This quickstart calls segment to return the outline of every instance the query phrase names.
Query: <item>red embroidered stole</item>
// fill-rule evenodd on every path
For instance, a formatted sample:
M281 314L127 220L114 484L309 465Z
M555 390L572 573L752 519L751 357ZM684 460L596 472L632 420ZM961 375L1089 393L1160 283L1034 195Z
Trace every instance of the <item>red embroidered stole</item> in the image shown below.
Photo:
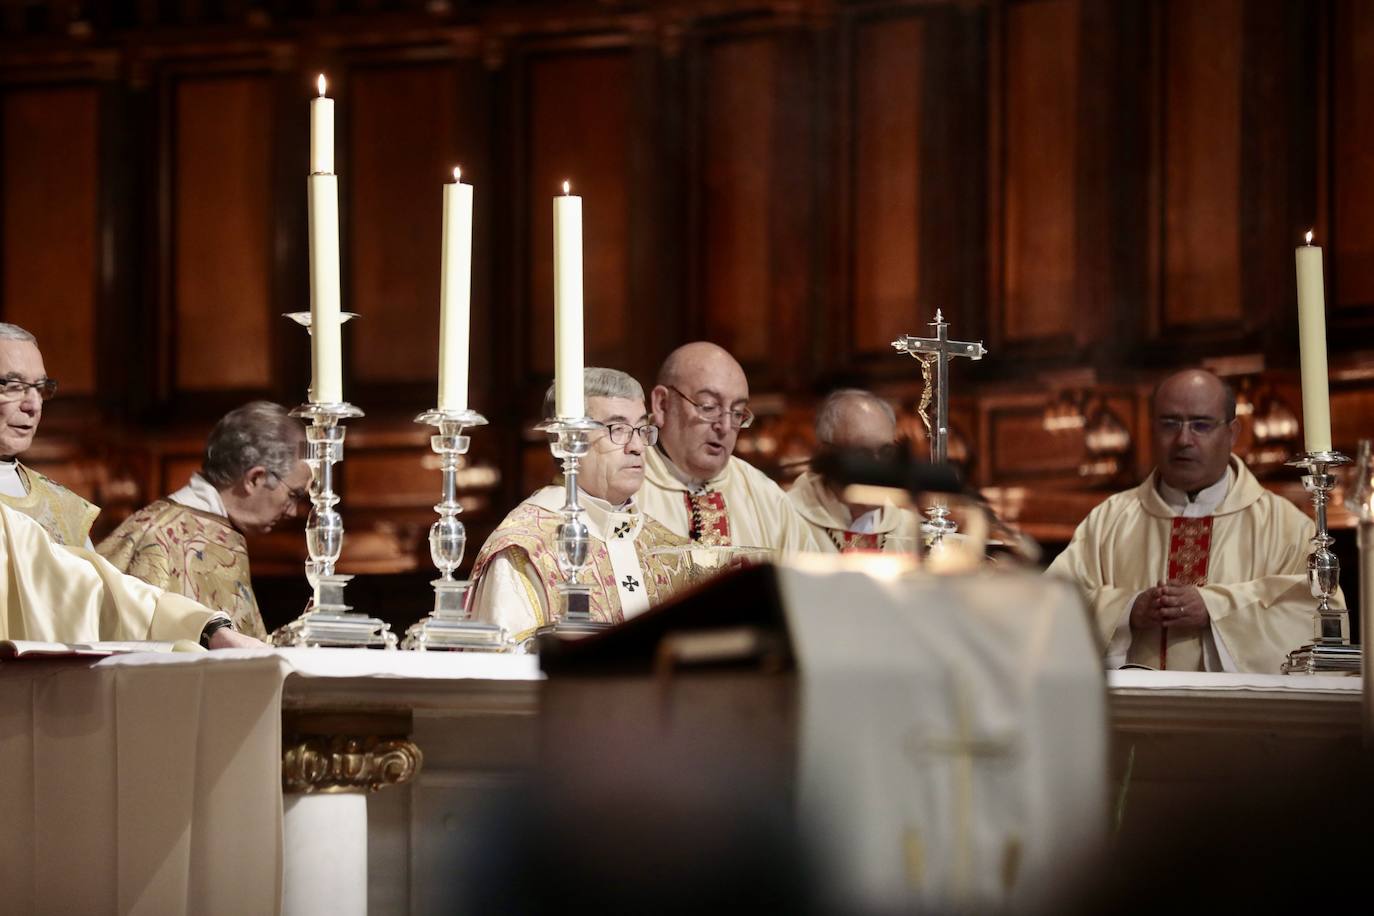
M699 494L683 493L689 517L689 537L694 541L707 546L731 546L729 523L724 494L717 491L707 491Z
M879 552L883 550L884 542L884 535L880 533L862 533L829 529L832 540L841 553L854 552Z
M1198 518L1175 517L1172 521L1167 568L1168 581L1186 585L1200 586L1205 584L1208 570L1213 524L1213 516ZM1160 669L1167 669L1168 628L1160 627Z

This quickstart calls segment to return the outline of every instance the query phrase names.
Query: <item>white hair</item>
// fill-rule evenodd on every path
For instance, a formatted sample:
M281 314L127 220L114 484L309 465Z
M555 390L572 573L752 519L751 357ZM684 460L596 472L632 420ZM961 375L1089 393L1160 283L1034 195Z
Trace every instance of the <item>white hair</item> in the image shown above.
M823 444L833 444L836 429L840 423L845 408L849 402L862 402L876 405L895 426L896 420L895 411L886 400L869 391L855 388L845 388L831 392L822 402L817 410L815 424L816 438Z
M643 388L638 381L628 374L616 369L597 367L584 367L584 398L604 397L634 400L644 400ZM544 400L543 414L547 418L553 418L556 407L556 382L548 388Z
M22 341L37 344L36 338L32 333L21 327L15 324L6 322L0 322L0 339Z

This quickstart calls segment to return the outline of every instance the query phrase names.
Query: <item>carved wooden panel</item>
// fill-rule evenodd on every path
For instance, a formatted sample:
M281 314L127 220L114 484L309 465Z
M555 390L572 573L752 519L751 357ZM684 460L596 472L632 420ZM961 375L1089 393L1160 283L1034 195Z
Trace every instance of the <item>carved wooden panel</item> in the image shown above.
M1077 342L1081 317L1075 295L1077 128L1080 69L1079 36L1080 5L1078 0L1039 0L1008 5L1006 16L1004 73L1003 270L1000 320L993 327L1003 343L1048 346L1059 349Z
M270 341L278 320L271 315L273 98L268 77L237 76L180 80L174 87L173 221L174 373L176 388L185 391L267 388L270 384L271 356Z
M921 122L925 31L920 18L869 20L856 27L854 41L852 172L853 202L850 241L853 276L851 317L853 346L857 352L890 353L891 340L919 328L923 312L919 301L922 241L920 233Z
M766 36L717 42L706 51L703 122L703 162L700 230L702 291L706 335L729 349L746 365L766 363L772 343L771 312L770 210L775 204L770 186L778 90L778 59L776 43Z
M1241 132L1243 0L1170 0L1165 8L1163 129L1164 133L1164 245L1162 323L1164 329L1231 323L1242 318L1240 210L1241 198Z
M615 50L592 53L572 53L535 57L530 64L526 131L529 153L527 231L529 316L527 344L531 369L545 379L551 379L553 368L553 311L552 202L565 180L571 183L572 192L583 197L584 325L586 364L619 366L633 343L626 333L629 299L629 217L630 121L632 61L628 51Z
M97 255L97 159L99 147L97 91L89 88L13 89L3 95L3 150L1 199L3 203L3 247L0 263L3 282L3 319L29 329L40 341L48 374L59 381L64 394L88 394L95 388Z
M1328 293L1330 306L1337 308L1368 307L1374 303L1374 218L1374 141L1374 55L1374 6L1360 0L1341 0L1334 5L1332 105L1333 187L1333 256L1327 259L1334 281L1334 290Z
M347 306L363 316L344 331L352 354L353 377L361 383L419 382L437 378L442 188L459 162L457 89L453 68L440 64L359 68L352 71L339 104L347 105L350 119L348 171L349 207L345 228L351 286ZM477 173L469 162L464 180L474 185L474 210L495 206L492 176Z

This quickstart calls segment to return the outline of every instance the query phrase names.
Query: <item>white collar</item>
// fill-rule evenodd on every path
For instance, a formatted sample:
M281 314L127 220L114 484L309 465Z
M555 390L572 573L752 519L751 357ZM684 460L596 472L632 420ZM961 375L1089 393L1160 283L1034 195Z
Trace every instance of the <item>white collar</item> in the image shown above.
M171 494L168 498L173 502L186 507L226 518L228 514L221 496L217 489L202 477L199 473L194 473L187 485Z
M1191 501L1186 493L1167 484L1161 478L1156 482L1161 497L1168 507L1181 517L1197 518L1211 516L1224 500L1231 487L1235 474L1228 464L1227 471L1213 484L1200 490Z

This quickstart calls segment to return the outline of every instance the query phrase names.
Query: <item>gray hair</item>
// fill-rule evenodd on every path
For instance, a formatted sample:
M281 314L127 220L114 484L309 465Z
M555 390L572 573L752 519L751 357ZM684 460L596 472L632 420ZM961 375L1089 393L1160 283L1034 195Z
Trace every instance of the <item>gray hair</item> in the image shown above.
M644 400L643 388L638 381L628 374L616 369L597 367L584 367L584 398L604 397L634 400ZM553 418L556 408L556 382L548 388L544 399L543 414L545 418Z
M0 339L22 341L37 344L37 339L32 333L21 327L15 324L6 322L0 322Z
M282 480L292 473L300 459L300 444L304 439L304 429L298 421L290 417L282 406L268 401L254 401L232 410L218 421L208 437L201 474L213 487L223 488L233 485L254 467L261 466Z
M869 391L855 388L845 388L833 391L823 400L816 413L815 426L816 437L820 442L828 445L833 443L835 431L840 422L846 402L855 401L866 402L877 406L895 426L896 422L895 411L886 400Z

